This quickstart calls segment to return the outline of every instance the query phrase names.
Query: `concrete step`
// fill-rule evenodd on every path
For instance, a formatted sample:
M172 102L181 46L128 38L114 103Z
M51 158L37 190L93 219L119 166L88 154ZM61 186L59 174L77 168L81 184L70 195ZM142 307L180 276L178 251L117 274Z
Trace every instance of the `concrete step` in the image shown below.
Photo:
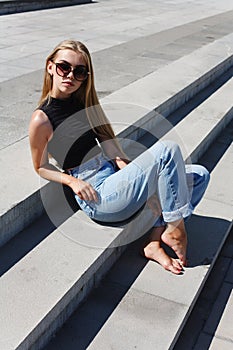
M157 132L160 139L171 139L179 144L183 154L184 159L186 159L188 163L194 163L198 161L207 150L224 128L230 123L233 118L233 105L231 99L231 93L233 86L233 78L231 78L214 92L205 100L203 102L182 118L181 110L177 111L167 119L170 125L166 122L160 124L160 128ZM233 71L231 68L227 75L233 76ZM203 93L201 92L195 99L202 98ZM187 114L187 105L183 109L185 109Z
M149 230L151 217L148 209L143 211L143 215L139 215L128 224L118 227L102 226L90 221L80 210L61 224L59 222L63 209L45 206L50 220L55 223L56 229L51 228L51 233L24 256L13 263L11 267L3 273L0 284L1 306L1 314L0 318L1 332L0 347L4 349L35 349L42 348L51 336L64 322L93 287L101 278L120 255L129 243L140 237ZM231 204L212 205L214 201L208 191L205 199L209 205L204 207L203 216L214 210L211 216L218 215L223 209L225 217L217 227L222 229L215 238L215 245L207 259L201 260L204 256L198 253L191 260L191 268L187 270L182 278L183 285L179 277L170 275L159 266L152 263L147 264L150 273L147 282L141 282L147 294L153 294L151 289L155 288L155 297L151 297L146 315L151 308L154 317L155 313L163 315L162 322L168 323L169 309L176 310L175 318L171 317L174 322L170 327L169 338L162 337L167 344L171 343L176 334L177 330L183 322L193 303L210 266L211 260L216 255L217 248L226 233L226 229L229 225L229 211L225 212L225 208L231 209ZM211 103L205 102L205 115L213 114L213 120L218 120L217 125L229 112L229 102L225 103L225 94L221 91L232 82L229 81L211 97ZM192 144L189 148L193 153L200 143L205 150L206 130L202 129L203 121L200 116L198 125L199 137L203 130L202 138L197 138L196 145ZM145 121L135 128L129 127L129 136L136 139L141 134L146 135L147 125ZM177 105L182 106L182 102L174 99L172 93L169 101L164 101L165 109L174 110ZM132 291L133 303L137 303L144 294ZM190 140L189 132L181 136L183 144L188 147ZM219 98L221 102L221 113L213 108L215 98ZM221 198L229 198L230 190L225 188L221 193ZM212 70L207 72L209 83L211 74L216 78L216 64ZM193 222L190 228L191 242L195 240L194 230L195 226ZM188 86L196 87L195 83L187 85L184 80L184 89L188 90L189 95L193 94ZM97 348L104 337L100 336L98 341L92 347ZM199 76L198 80L202 87L207 83ZM179 122L176 126L176 133L180 136L179 125L183 125ZM176 94L186 101L184 95L177 90ZM144 117L152 124L153 119L151 115ZM35 223L29 230L32 236L35 230ZM231 67L231 57L224 62ZM200 237L207 228L204 227L199 231ZM126 135L125 129L120 124L120 131ZM226 164L229 164L229 155L226 151ZM143 93L148 83L146 76ZM157 277L152 284L151 275ZM184 61L175 63L181 68L179 64L183 65ZM219 63L217 67L223 69L223 64ZM8 245L8 249L13 245L12 240ZM152 305L161 305L155 310ZM192 289L190 292L190 280L192 280ZM135 90L135 82L130 92ZM167 302L160 304L161 298ZM173 290L169 289L170 284L174 286ZM21 240L19 234L15 241ZM137 83L142 87L142 80ZM207 126L212 129L212 122ZM143 124L143 132L139 130ZM188 128L192 126L189 121ZM172 109L171 99L174 105ZM212 186L216 188L216 182ZM1 249L7 249L7 245ZM30 311L33 304L33 312ZM229 173L225 171L224 176ZM164 93L168 94L165 88Z
M189 54L119 90L101 100L108 116L124 146L128 147L131 139L135 141L154 128L160 120L165 118L179 107L187 102L190 98L215 81L226 71L231 67L233 59L230 53L233 52L233 35L231 34ZM0 230L1 234L0 241L1 246L43 213L43 206L40 200L40 190L43 185L33 170L31 165L30 154L27 136L16 143L6 148L1 150L0 156L3 161L5 171L0 174L0 187L4 200L0 200ZM47 187L43 187L43 191L48 191ZM187 67L184 73L183 66ZM27 173L27 179L24 178Z
M50 0L48 1L44 0L40 1L32 0L7 0L3 1L0 1L0 15L4 15L22 12L38 10L53 8L67 6L75 5L79 4L83 4L92 2L92 0Z
M45 350L85 349L138 349L158 350L173 349L181 350L192 349L188 346L193 343L203 317L199 310L196 322L197 329L191 324L185 338L184 347L177 347L177 340L198 300L200 295L213 271L218 257L226 240L232 229L232 188L226 185L232 177L233 133L233 122L231 122L204 154L200 160L211 172L211 183L206 193L203 201L187 224L187 228L189 239L188 251L189 267L182 276L175 276L167 273L158 265L151 261L147 262L138 254L143 242L142 238L131 244L117 261L100 284L78 308L64 326L44 349ZM211 288L217 290L213 279ZM210 304L209 300L203 299L206 303ZM202 349L207 347L197 347L197 350ZM205 295L206 299L210 295ZM202 304L202 308L206 309Z
M233 336L231 324L232 306L232 298L233 276L232 272L233 264L233 221L231 225L231 231L229 228L229 234L219 247L219 253L215 262L211 264L211 268L208 274L208 276L196 303L185 324L174 346L174 350L189 349L193 349L197 350L202 349L230 349L232 344ZM216 153L218 155L218 149Z

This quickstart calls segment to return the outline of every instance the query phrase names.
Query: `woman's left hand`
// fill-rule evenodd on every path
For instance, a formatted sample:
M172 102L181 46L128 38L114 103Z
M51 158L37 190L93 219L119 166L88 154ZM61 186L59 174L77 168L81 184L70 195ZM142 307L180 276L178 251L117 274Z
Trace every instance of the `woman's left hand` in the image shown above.
M128 165L130 162L130 160L121 158L120 157L116 157L115 160L117 166L120 170L121 169Z

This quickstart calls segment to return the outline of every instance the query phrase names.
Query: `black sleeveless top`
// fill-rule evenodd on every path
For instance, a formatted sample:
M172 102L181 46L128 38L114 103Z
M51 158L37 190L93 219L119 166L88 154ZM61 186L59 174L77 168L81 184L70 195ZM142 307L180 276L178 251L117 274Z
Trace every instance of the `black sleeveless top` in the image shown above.
M93 130L90 125L84 108L76 101L71 96L71 98L64 100L54 98L50 98L50 102L46 101L39 107L47 116L49 119L53 128L53 137L48 143L48 151L57 162L62 169L67 169L75 167L81 164L81 162L89 159L100 152L100 149L97 145L98 136Z

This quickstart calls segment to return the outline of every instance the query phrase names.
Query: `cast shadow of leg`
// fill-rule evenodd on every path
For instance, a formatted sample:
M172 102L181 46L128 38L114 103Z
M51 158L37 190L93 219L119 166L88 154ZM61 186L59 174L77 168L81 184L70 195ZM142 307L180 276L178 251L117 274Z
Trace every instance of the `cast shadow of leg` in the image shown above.
M188 246L187 251L188 263L188 267L193 267L203 265L209 265L213 260L223 240L229 226L230 222L226 220L218 218L202 216L198 215L193 215L190 219L186 224L188 235Z

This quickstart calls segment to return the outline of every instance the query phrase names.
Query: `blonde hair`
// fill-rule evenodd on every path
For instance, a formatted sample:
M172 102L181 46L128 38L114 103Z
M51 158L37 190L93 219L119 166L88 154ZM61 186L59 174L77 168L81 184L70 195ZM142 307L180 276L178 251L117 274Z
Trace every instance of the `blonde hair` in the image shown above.
M46 62L42 92L41 97L39 101L39 107L48 99L49 101L53 82L53 77L48 73L47 69L48 63L56 58L58 51L68 49L72 50L78 53L81 53L83 57L89 72L88 78L85 80L77 91L72 94L79 100L86 109L88 119L90 124L93 129L97 134L101 134L108 139L115 139L115 135L113 130L101 106L95 89L94 80L94 75L91 57L89 51L85 45L79 41L71 40L64 40L56 46L49 56L47 57Z

